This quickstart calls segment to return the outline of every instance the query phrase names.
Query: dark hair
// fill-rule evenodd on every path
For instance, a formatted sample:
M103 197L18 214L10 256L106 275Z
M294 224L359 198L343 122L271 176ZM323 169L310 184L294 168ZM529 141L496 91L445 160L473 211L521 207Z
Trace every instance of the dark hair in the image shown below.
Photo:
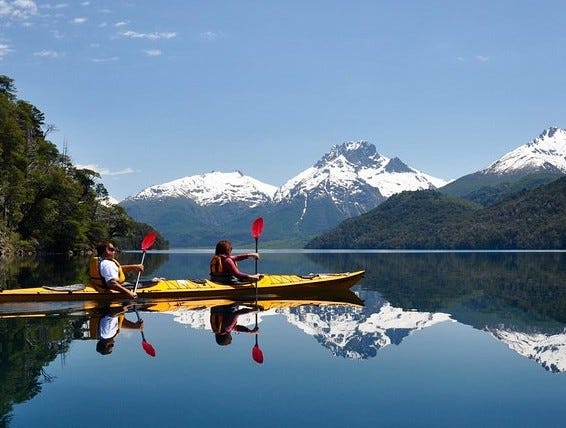
M231 253L232 249L232 245L230 241L225 240L221 240L216 244L215 255L228 255Z
M107 355L111 353L112 353L113 349L114 340L115 339L112 338L108 339L100 339L97 343L96 347L96 351L102 355Z
M99 242L96 247L97 253L98 256L100 257L104 255L106 251L106 249L111 243L112 242L108 240L104 240Z
M221 346L226 346L232 343L232 337L230 333L216 333L215 335L216 343Z

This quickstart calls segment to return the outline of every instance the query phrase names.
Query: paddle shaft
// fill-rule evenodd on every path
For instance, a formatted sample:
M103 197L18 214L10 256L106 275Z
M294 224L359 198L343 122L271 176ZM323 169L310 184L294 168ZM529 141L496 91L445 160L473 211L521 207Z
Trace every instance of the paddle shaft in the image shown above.
M134 289L134 293L136 293L139 283L141 275L141 271L138 271L138 273ZM145 249L142 254L142 258L140 264L142 264L142 266L145 258L146 253Z

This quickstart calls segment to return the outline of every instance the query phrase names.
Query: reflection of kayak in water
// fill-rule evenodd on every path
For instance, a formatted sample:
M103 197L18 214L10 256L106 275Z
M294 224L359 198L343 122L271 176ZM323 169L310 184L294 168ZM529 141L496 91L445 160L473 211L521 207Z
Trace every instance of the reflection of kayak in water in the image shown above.
M254 299L256 294L255 283L240 285L228 285L220 284L207 280L172 280L160 279L153 282L143 283L137 290L138 300L155 299L184 299L245 298ZM257 295L291 296L322 291L347 290L359 281L364 276L364 270L355 272L302 275L265 275L257 284ZM101 301L130 300L120 293L109 291L102 291L90 285L75 284L70 286L54 287L42 287L6 290L0 290L0 303L13 302L84 301Z
M263 310L279 309L309 305L321 306L332 305L343 305L359 307L364 306L363 302L356 294L349 290L341 290L337 291L329 291L322 293L296 297L278 298L267 296L258 296L257 305ZM255 305L255 300L211 299L204 300L186 300L164 301L143 305L144 311L157 312L170 312L180 310L190 310L207 309L218 306L234 305Z
M7 305L0 305L0 318L25 317L40 317L58 314L83 315L94 314L112 307L122 308L124 303L116 302L112 303L101 301L84 301L52 302L18 302ZM318 293L314 292L297 296L278 297L271 295L258 295L257 305L264 311L272 309L279 309L310 305L319 306L340 305L358 307L364 306L363 302L356 294L349 290L326 290ZM180 299L168 300L158 299L154 301L136 302L131 303L139 309L145 312L172 312L180 310L190 310L209 309L216 306L229 305L252 305L256 303L255 299L236 299L213 298L211 299Z

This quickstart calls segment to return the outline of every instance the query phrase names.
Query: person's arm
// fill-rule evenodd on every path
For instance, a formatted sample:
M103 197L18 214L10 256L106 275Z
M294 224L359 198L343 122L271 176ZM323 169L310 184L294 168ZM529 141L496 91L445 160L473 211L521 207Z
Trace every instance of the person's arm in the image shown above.
M133 264L131 265L122 265L122 268L123 272L138 271L143 272L144 270L144 266L141 264Z
M122 327L125 328L132 329L143 330L143 320L133 321L131 321L124 317L122 324Z
M244 260L249 258L253 258L257 260L260 258L259 253L247 253L245 254L233 255L229 257L233 259L233 260L238 261Z
M246 273L239 270L233 258L231 257L226 257L224 263L227 272L235 276L239 279L244 280L257 280L261 279L261 275L251 275Z
M250 333L257 334L259 330L259 329L257 326L252 329L249 329L248 327L240 325L236 325L234 330L238 332L246 333Z
M137 294L123 286L115 279L110 280L106 282L108 286L111 290L114 290L128 295L132 298L136 298Z

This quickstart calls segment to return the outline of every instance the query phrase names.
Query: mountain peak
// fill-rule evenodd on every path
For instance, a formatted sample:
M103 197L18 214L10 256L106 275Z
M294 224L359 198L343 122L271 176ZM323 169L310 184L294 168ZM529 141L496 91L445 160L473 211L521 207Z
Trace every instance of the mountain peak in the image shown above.
M396 193L406 190L418 190L441 187L445 181L424 174L408 166L398 158L389 159L378 152L374 144L367 141L349 141L332 147L321 159L312 166L287 182L279 189L274 197L275 201L289 200L309 194L329 198L349 206L360 205L359 200L364 199L368 201L373 205ZM362 208L363 212L374 206Z
M355 167L361 167L366 166L369 164L375 164L378 159L382 159L382 164L384 159L377 151L375 145L367 141L362 140L358 141L351 141L338 145L334 145L327 154L324 155L314 166L318 168L329 162L333 162L340 158L342 158Z
M550 127L542 132L538 137L527 143L506 154L481 172L485 174L495 174L500 175L504 174L527 173L539 171L566 173L566 130L555 127Z
M232 202L245 204L251 207L270 201L277 188L245 175L240 170L228 173L213 171L212 172L199 175L189 176L158 185L146 188L130 199L136 200L170 198L184 198L192 200L199 205L221 205Z

